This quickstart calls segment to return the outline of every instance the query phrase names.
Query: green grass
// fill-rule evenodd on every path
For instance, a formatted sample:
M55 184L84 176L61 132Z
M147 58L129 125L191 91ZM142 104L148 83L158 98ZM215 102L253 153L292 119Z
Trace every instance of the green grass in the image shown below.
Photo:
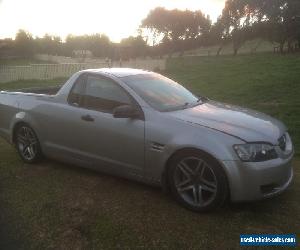
M273 52L274 47L278 46L278 44L276 43L271 43L271 42L260 39L256 39L245 42L240 49L239 48L238 54L251 54L255 49L255 53L268 52ZM218 50L220 46L218 45L214 45L216 46L210 46L202 47L188 51L185 52L185 55L190 55L207 56L208 54L212 55L216 55ZM233 53L233 45L230 43L225 45L222 49L220 53L220 55L232 55Z
M5 83L0 83L0 91L9 90L16 90L24 88L40 87L55 86L64 84L66 82L67 78L55 78L57 79L45 80L29 80L17 81Z
M0 67L3 66L24 66L32 64L43 64L54 63L50 61L45 61L32 58L25 59L21 58L11 59L1 59L0 57Z
M34 166L23 164L12 147L0 139L0 249L165 249L239 249L239 235L243 233L300 233L300 227L300 181L300 161L297 157L294 162L295 176L295 184L286 192L280 196L272 199L253 203L229 204L216 212L204 214L196 214L180 207L169 196L165 195L158 189L122 179L51 161L46 161ZM299 60L297 56L284 56L264 55L260 56L249 56L210 58L192 58L169 61L166 74L197 92L215 99L258 109L284 120L291 129L294 140L298 146L296 125L299 120L298 98L299 94ZM10 87L31 87L31 82L15 83ZM57 84L55 80L48 84Z

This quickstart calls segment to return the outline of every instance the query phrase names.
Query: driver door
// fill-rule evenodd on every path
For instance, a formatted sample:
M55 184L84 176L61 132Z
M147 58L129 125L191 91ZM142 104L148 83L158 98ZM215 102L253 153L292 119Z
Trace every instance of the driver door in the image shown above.
M80 128L81 147L85 152L86 156L93 164L97 168L123 175L135 175L142 176L144 165L144 139L145 122L141 114L141 118L131 119L133 118L114 118L113 113L114 108L123 105L130 105L136 107L142 114L142 111L138 105L128 92L117 83L109 78L95 74L87 74L85 83L83 96L78 108L81 112L80 117L81 130Z

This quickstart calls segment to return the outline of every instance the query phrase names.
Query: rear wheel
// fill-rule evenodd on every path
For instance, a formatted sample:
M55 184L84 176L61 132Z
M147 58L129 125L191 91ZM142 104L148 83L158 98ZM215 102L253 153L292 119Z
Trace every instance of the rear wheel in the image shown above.
M29 163L34 163L38 161L41 157L42 155L39 141L33 129L27 125L23 124L19 126L18 126L16 130L15 137L15 142L17 150L20 156L24 162Z
M192 150L191 151L178 154L173 159L169 167L168 174L169 182L172 193L178 202L187 208L196 211L208 211L221 206L227 197L228 189L226 177L221 167L210 157L203 153Z

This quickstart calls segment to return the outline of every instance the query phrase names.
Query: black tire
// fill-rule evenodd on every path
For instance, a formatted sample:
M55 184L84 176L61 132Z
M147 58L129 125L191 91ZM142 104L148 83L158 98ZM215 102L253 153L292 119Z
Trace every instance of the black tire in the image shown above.
M229 190L226 176L222 168L215 159L206 154L196 150L187 150L189 151L184 151L177 154L172 158L168 167L167 176L170 189L173 196L181 205L193 211L199 212L203 212L212 210L222 206L228 196L228 190Z
M42 157L42 153L39 141L37 136L33 129L28 125L26 124L21 124L17 126L17 127L14 134L14 139L15 145L19 155L24 162L27 163L32 164L38 162Z

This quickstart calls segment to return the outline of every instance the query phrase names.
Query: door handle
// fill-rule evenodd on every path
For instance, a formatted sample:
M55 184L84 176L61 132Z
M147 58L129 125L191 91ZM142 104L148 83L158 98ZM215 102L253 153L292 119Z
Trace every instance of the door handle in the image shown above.
M84 115L80 118L83 120L89 122L93 122L94 120L94 118L92 116L88 115Z

